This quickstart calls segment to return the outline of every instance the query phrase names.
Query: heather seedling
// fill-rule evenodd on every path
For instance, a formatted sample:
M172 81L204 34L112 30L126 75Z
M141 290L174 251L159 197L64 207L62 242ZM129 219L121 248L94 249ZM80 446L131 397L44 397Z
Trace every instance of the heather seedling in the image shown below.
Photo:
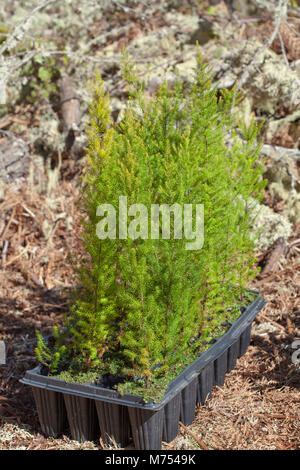
M96 74L93 99L90 108L90 124L87 130L89 141L87 152L88 166L83 181L83 207L85 214L83 242L86 253L78 272L80 285L75 303L67 319L60 341L65 348L64 354L80 371L94 371L132 378L119 386L119 390L143 393L146 397L161 396L169 380L205 349L212 336L226 329L226 321L235 319L240 305L247 302L244 297L247 284L255 275L253 250L255 245L250 236L252 217L248 202L250 198L260 199L265 184L262 178L262 167L258 161L260 147L257 143L259 128L253 123L247 128L237 125L231 109L234 92L219 93L212 85L208 69L199 57L197 70L193 84L188 86L179 79L172 89L165 82L153 97L144 93L144 84L137 80L132 68L125 59L124 74L128 84L130 97L124 116L119 124L112 124L108 100L100 75ZM41 362L52 364L52 370L58 367L57 353L52 360L39 337L38 351ZM204 228L202 237L191 239L200 227ZM190 216L181 220L184 208L188 207ZM158 217L153 221L153 206L158 207ZM225 143L229 136L232 142L230 149ZM201 221L196 209L201 207ZM123 211L126 202L126 218Z

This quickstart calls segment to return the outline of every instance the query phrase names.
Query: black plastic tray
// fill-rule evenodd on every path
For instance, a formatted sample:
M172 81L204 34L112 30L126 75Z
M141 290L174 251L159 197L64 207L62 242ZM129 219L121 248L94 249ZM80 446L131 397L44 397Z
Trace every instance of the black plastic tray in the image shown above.
M209 396L214 385L222 386L225 380L225 374L235 367L236 360L246 352L250 341L252 322L256 316L264 306L265 302L259 292L254 291L257 295L256 299L245 310L224 335L220 338L206 351L171 382L162 400L158 403L144 403L143 398L135 395L126 394L122 396L116 391L91 384L82 385L75 383L68 383L56 378L41 375L41 365L27 372L21 382L32 387L42 429L46 435L57 436L64 431L68 421L73 439L81 441L98 439L101 432L102 440L108 444L112 442L120 446L126 446L132 435L136 449L157 450L161 449L162 440L169 442L175 438L178 432L178 423L180 419L187 426L194 420L196 404L203 404Z

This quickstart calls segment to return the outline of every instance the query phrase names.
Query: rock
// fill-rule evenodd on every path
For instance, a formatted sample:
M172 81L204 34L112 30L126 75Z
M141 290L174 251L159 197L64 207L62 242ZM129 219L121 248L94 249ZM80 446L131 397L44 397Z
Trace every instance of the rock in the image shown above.
M265 113L273 115L280 104L285 106L292 113L299 109L300 97L300 81L296 70L293 70L285 64L281 56L279 56L273 51L267 48L263 49L262 43L256 40L248 40L237 43L235 37L231 48L223 50L220 57L211 57L211 65L216 74L219 81L219 85L222 89L224 83L237 81L245 74L242 88L252 101L252 106L261 113ZM230 40L230 35L237 34L230 23L223 31L219 25L214 25L214 31L223 41Z
M5 183L12 183L15 179L20 178L26 175L28 170L30 161L28 145L22 140L16 138L12 136L6 136L0 143L0 179Z
M277 333L280 331L279 328L268 322L263 322L256 326L255 327L253 333L257 335L258 336L264 337L270 334L271 333Z
M299 168L297 163L300 159L300 152L297 150L287 149L280 147L273 147L269 145L264 145L262 151L263 154L267 155L268 159L266 166L265 177L268 181L268 188L272 196L274 197L279 201L285 201L285 205L283 211L283 215L289 219L293 223L298 223L300 220L300 179Z
M273 146L265 144L262 149L262 153L268 156L272 156L275 152L281 156L285 154L296 161L300 161L300 151L296 149L285 148L283 147L277 146Z
M0 201L1 203L4 199L5 195L5 186L1 180L0 181Z
M297 110L280 119L271 120L266 124L265 129L265 137L266 141L284 148L289 148L298 147L300 144L300 132L299 127L300 113L300 109Z
M272 246L277 239L282 237L286 242L292 231L292 225L286 217L280 214L274 212L267 206L257 203L257 201L251 200L249 205L253 210L253 215L255 219L252 226L252 234L254 238L259 230L259 235L257 241L257 248L261 250L265 250Z

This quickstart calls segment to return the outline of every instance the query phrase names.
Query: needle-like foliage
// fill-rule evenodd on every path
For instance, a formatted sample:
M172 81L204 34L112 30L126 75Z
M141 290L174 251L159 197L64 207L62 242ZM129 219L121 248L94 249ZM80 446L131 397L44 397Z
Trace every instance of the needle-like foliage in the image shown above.
M109 102L100 75L96 74L93 99L90 108L90 124L87 130L89 145L87 151L88 164L83 183L83 207L87 216L84 223L83 243L86 253L79 271L80 293L66 321L62 343L68 347L63 356L84 370L94 369L115 374L138 377L145 381L146 389L156 378L167 377L185 363L187 355L199 352L204 340L209 341L231 307L243 301L243 293L247 284L255 275L253 251L255 244L250 235L252 217L250 200L261 198L265 183L262 178L262 166L258 161L260 147L257 143L259 129L253 121L248 128L235 122L235 115L231 111L234 91L221 93L213 87L207 67L199 57L194 83L188 86L178 79L174 87L170 88L165 81L154 96L148 96L125 58L124 76L128 84L130 97L124 116L119 124L113 124L110 117ZM185 204L193 205L193 229L196 225L195 205L203 205L204 227L202 248L187 250L188 239L177 237L175 218L170 217L170 238L164 237L163 219L159 218L158 238L153 239L150 213L153 205L167 205L182 211ZM99 239L98 226L104 223L96 209L102 204L109 204L115 208L116 226L112 228L113 238ZM121 198L127 198L129 232L135 232L135 237L126 236L119 206ZM40 359L49 364L49 353L39 336L38 351ZM148 223L142 225L143 207L147 209Z

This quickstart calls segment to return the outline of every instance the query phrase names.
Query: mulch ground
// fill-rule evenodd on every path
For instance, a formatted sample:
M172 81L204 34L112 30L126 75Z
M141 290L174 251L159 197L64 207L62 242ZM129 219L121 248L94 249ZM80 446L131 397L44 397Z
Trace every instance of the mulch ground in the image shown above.
M0 245L2 249L2 258L0 262L0 339L5 341L7 346L7 364L0 367L0 449L48 450L71 449L104 449L103 442L88 442L81 444L71 440L69 434L58 439L46 438L42 434L30 388L18 383L26 370L34 367L37 363L34 353L35 341L35 331L38 327L46 334L50 332L53 325L60 322L66 307L67 293L72 286L73 276L67 262L68 253L80 254L78 231L80 214L76 204L78 194L75 182L63 181L50 197L33 192L25 183L14 189L7 190L0 206ZM250 346L246 354L238 360L237 366L227 377L223 387L214 389L211 400L204 406L199 407L193 424L186 428L181 427L179 435L173 442L163 445L164 449L290 449L300 449L300 365L292 362L292 343L300 337L300 225L289 241L287 254L268 274L256 280L253 286L262 291L268 304L254 322ZM262 253L259 260L264 260L266 254Z

